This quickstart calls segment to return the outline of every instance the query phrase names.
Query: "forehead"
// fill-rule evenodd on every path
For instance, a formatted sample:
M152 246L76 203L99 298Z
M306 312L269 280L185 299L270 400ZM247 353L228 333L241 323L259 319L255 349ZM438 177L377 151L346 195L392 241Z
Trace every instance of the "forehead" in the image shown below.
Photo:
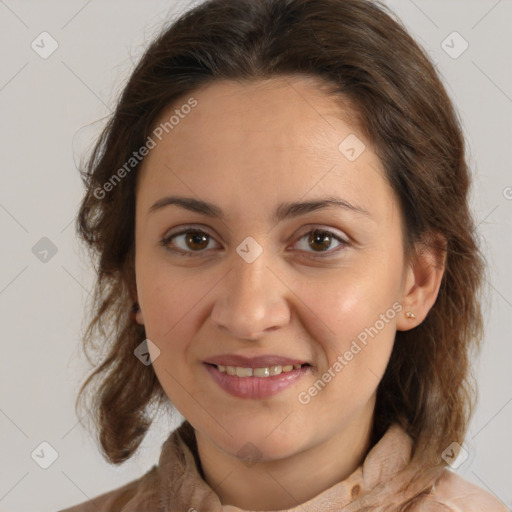
M279 189L283 200L293 200L311 190L320 194L338 189L349 195L357 195L357 202L362 203L361 196L366 195L371 203L379 193L389 193L380 161L376 156L369 141L362 134L352 107L329 95L323 81L310 77L281 77L273 79L239 82L226 80L215 82L181 98L162 113L155 126L163 123L193 96L198 104L186 114L182 113L178 124L163 135L162 139L144 160L140 180L146 192L153 197L166 189L210 198L214 202L220 202L225 194L240 195L250 184L252 197L276 196ZM347 159L345 140L350 140L358 152L364 148L357 159ZM293 197L285 197L287 189Z
M228 148L240 152L242 148L248 153L261 147L274 149L276 154L288 152L290 157L294 151L300 149L305 152L315 151L318 140L330 139L330 144L334 143L355 127L357 120L348 102L341 109L341 104L332 96L328 96L326 86L319 78L290 76L261 80L240 82L224 80L211 84L195 92L194 97L198 104L190 115L190 121L181 123L171 134L176 145L195 145L198 153L191 154L188 158L201 157L205 153L214 154ZM161 120L166 118L167 112L161 116ZM176 104L169 109L176 109Z

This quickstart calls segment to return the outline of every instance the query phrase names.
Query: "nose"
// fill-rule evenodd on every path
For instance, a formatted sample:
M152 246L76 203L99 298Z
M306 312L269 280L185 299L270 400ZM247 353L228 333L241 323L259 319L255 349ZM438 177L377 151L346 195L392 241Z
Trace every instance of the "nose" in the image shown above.
M286 295L289 290L283 282L267 266L265 252L250 264L235 254L234 263L220 286L211 315L214 325L225 333L236 339L256 340L270 332L288 324L291 315Z

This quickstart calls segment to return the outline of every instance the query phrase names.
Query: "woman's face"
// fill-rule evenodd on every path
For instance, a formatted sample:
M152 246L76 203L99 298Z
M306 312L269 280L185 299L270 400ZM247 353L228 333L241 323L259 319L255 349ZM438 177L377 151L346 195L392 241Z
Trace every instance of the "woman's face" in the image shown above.
M370 142L319 88L317 82L302 77L241 84L229 81L217 82L191 95L198 102L194 108L181 108L188 97L165 112L158 121L165 122L179 109L179 121L167 126L143 162L136 189L136 283L140 309L136 319L145 325L146 336L160 351L151 350L154 370L170 401L198 432L226 453L243 457L252 449L264 460L283 458L311 448L345 432L366 428L372 419L376 389L390 357L407 281L398 204ZM171 196L187 199L194 209L165 200Z

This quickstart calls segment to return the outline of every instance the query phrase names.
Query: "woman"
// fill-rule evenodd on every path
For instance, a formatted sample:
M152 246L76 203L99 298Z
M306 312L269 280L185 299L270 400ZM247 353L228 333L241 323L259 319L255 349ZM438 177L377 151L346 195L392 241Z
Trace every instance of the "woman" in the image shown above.
M386 8L365 0L214 0L203 3L181 17L152 43L133 73L83 175L87 190L76 225L99 260L95 310L85 341L89 343L97 330L104 338L108 353L83 385L79 399L96 383L93 405L102 451L109 462L119 464L134 454L151 423L149 406L172 404L186 419L164 444L159 462L140 478L66 512L166 510L212 511L271 510L424 511L507 510L489 493L449 471L462 446L473 404L469 355L481 338L479 295L483 266L468 205L469 174L465 159L463 136L453 107L428 57Z

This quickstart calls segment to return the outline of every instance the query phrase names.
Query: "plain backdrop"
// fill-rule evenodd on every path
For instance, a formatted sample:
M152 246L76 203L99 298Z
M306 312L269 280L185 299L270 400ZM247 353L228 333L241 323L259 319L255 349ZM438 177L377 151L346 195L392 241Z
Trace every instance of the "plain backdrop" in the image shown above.
M83 191L77 167L100 131L141 52L166 22L193 4L186 1L155 0L141 1L86 0L56 1L0 0L1 67L0 72L1 130L1 175L0 216L2 241L0 287L1 319L0 510L6 512L57 511L115 488L144 474L158 459L161 445L182 417L158 417L135 457L117 468L104 462L93 439L76 416L73 401L90 368L80 348L86 300L92 289L94 274L74 231L74 220ZM469 160L474 176L472 205L489 264L488 297L485 305L486 333L481 357L475 363L480 399L466 439L467 460L455 471L492 493L512 508L512 341L512 231L511 118L512 106L511 37L512 2L508 0L395 0L387 2L433 58L461 115L469 147Z

